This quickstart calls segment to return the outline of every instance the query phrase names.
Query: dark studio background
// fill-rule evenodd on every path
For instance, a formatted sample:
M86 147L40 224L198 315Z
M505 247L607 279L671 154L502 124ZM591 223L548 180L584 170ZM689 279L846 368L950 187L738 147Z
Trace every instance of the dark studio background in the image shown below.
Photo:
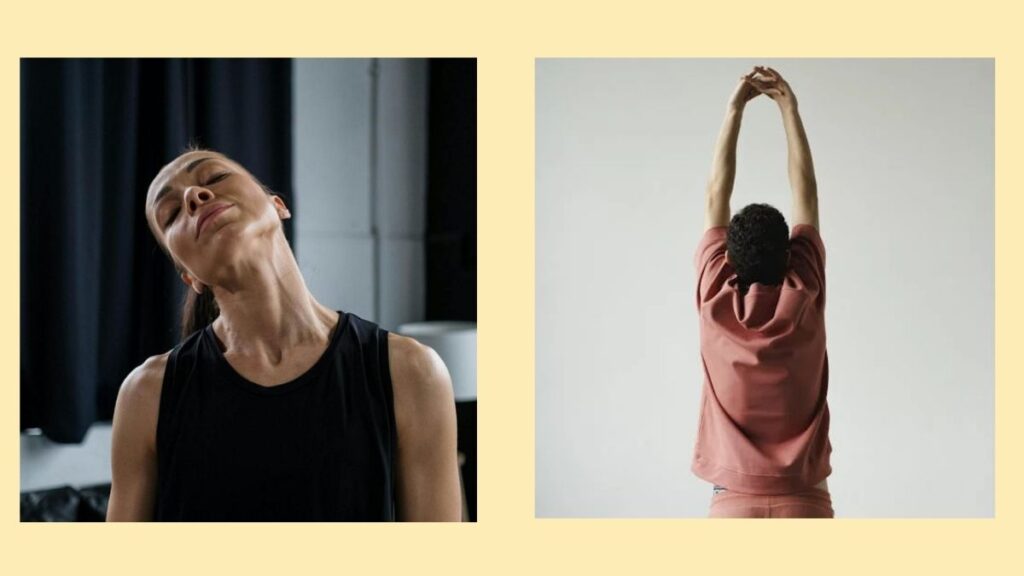
M143 208L148 185L159 169L193 143L216 149L238 160L270 187L288 197L291 186L290 60L44 60L30 59L21 62L21 428L40 428L49 439L63 443L79 443L94 421L111 419L117 391L125 376L148 356L168 351L176 342L184 285L148 230Z
M430 64L428 158L426 273L426 314L428 320L476 320L476 60L433 60ZM477 467L476 400L456 403L459 449L466 457L463 473L470 518L476 520L476 479Z
M25 59L21 60L21 430L37 429L55 443L80 443L93 423L111 419L118 389L127 374L149 356L167 351L176 344L184 287L169 260L157 246L146 224L143 208L147 187L160 168L192 144L216 149L237 160L294 207L303 201L294 194L292 158L292 61L288 59ZM476 60L438 60L429 62L425 320L476 320ZM475 519L475 402L458 406L460 450L468 453L464 474L471 514ZM294 246L294 219L286 221L286 234Z

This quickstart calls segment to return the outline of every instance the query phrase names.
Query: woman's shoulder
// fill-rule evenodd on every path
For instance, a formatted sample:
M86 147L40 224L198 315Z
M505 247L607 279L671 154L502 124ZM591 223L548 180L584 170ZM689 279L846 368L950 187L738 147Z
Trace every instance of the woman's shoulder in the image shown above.
M149 357L126 377L121 387L122 393L127 387L127 394L136 397L143 396L159 399L168 360L173 350Z
M388 347L389 365L396 412L396 420L400 425L404 422L417 427L439 417L444 418L450 406L454 406L454 397L449 373L443 361L436 351L413 338L388 332Z
M401 335L394 332L388 332L388 341L389 361L392 379L399 378L404 386L419 388L437 388L450 387L450 378L445 364L435 350L411 337Z
M163 385L163 378L170 352L150 357L132 371L125 379L118 391L113 420L115 446L121 446L116 450L123 452L126 446L144 446L150 449L156 449L156 428Z

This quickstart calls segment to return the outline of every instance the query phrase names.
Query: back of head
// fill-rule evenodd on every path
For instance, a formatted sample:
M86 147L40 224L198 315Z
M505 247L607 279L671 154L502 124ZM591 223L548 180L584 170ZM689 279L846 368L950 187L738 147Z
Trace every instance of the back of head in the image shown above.
M754 283L777 285L782 283L788 263L789 229L784 217L778 210L767 204L750 204L732 216L727 235L727 248L729 261L736 271L742 290Z

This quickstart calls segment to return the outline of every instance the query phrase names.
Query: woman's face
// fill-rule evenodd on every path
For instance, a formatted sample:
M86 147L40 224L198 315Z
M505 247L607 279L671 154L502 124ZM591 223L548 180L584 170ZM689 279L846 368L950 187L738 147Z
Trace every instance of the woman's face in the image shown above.
M268 195L257 181L240 165L218 153L210 151L194 151L183 154L164 167L150 185L146 202L146 217L158 242L164 245L176 262L183 268L182 279L195 290L202 291L202 285L218 284L218 275L241 266L246 258L270 250L267 241L280 229L282 219L291 217L281 198Z

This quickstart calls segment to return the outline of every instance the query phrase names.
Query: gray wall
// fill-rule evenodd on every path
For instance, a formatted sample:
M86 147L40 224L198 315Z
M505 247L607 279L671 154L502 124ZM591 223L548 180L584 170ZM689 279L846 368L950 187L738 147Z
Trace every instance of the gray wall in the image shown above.
M400 323L425 319L424 234L425 230L427 95L428 68L426 60L300 59L294 61L293 84L294 95L295 253L309 289L323 304L358 314L392 330ZM56 445L41 436L21 435L21 490L32 490L67 484L79 486L110 481L110 424L94 424L81 446Z
M715 141L729 97L739 78L756 64L771 65L790 81L798 98L815 161L830 291L827 311L834 474L828 479L838 517L960 517L993 515L994 307L994 65L992 60L540 60L536 69L536 510L539 516L706 516L712 487L689 472L696 432L701 381L693 254L703 229L703 200ZM776 104L762 96L748 104L740 135L733 210L752 202L769 202L791 217L784 128Z
M295 133L294 164L296 199L296 255L311 293L325 305L354 312L392 330L402 322L422 320L425 313L425 273L424 246L426 190L427 66L426 60L335 60L295 59Z

